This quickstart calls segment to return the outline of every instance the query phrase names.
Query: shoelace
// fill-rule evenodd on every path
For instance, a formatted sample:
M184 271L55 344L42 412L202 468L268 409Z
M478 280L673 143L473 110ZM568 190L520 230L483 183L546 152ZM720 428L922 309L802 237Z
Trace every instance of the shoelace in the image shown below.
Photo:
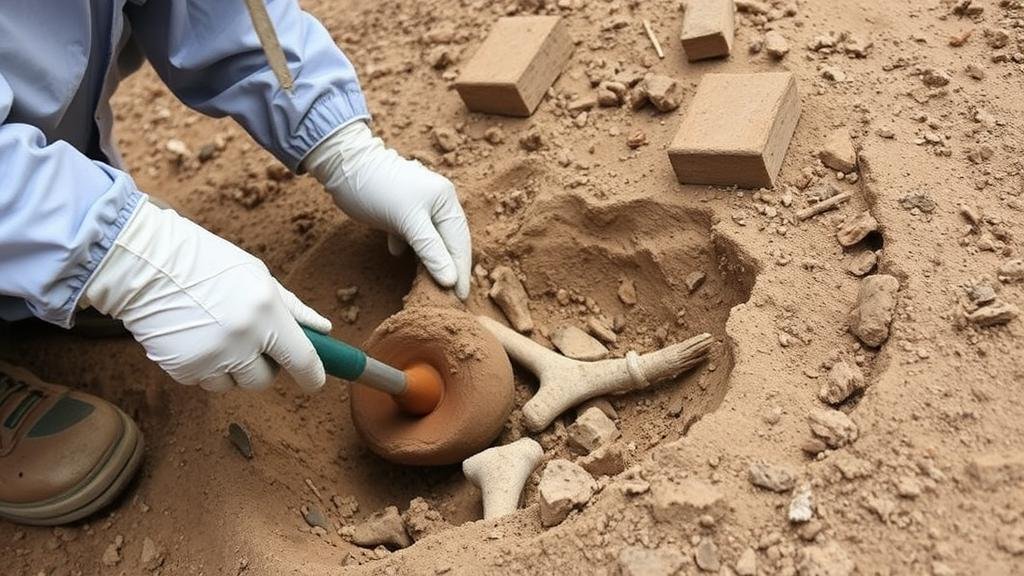
M5 412L5 406L15 398L20 396L20 400L14 409L0 425L9 430L14 430L35 405L39 403L45 396L43 391L30 388L28 384L4 373L0 373L0 413ZM3 449L3 439L4 435L0 434L0 449ZM27 390L28 394L20 394Z

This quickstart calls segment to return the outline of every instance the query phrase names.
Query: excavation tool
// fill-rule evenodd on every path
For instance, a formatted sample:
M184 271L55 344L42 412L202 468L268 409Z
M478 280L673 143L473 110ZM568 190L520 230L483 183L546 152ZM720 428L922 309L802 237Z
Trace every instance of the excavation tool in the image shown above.
M327 373L338 378L359 383L388 394L403 411L413 415L425 415L431 413L442 399L444 388L441 376L431 365L421 362L414 362L403 370L398 369L374 359L358 348L308 328L302 327L323 363Z
M293 80L287 64L287 60L263 0L245 0L247 9L269 65L276 77L281 88L286 92L291 93L293 86Z
M351 347L338 348L336 341L324 342L323 335L311 335L329 373L353 381L348 397L353 425L363 442L376 454L395 463L413 465L444 465L457 463L487 448L503 430L513 406L513 375L510 360L497 339L450 292L439 287L421 267L414 277L407 267L411 262L393 259L386 254L380 236L347 221L330 232L295 265L285 283L310 306L327 313L354 339L372 319L383 319L360 346L361 352ZM392 386L395 371L404 371L409 392L420 379L411 368L418 365L433 368L444 389L433 410L414 412ZM356 285L363 289L354 301L339 302L335 295L339 285ZM361 322L345 323L337 317L347 306L359 305ZM402 301L396 286L411 280L413 284ZM392 374L382 381L380 371ZM367 358L365 366L359 367L360 358ZM381 364L394 370L377 370Z

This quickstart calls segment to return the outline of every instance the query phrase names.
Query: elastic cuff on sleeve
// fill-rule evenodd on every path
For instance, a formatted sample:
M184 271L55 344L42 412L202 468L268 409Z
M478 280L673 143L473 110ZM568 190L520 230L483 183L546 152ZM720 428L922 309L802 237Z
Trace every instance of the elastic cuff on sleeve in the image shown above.
M363 94L358 89L341 92L334 92L321 96L310 109L296 132L292 141L285 144L284 151L289 155L285 162L289 169L300 174L305 172L302 163L311 150L336 131L357 120L370 121L370 115Z
M67 329L74 325L74 317L85 287L95 271L106 256L122 231L132 219L141 205L147 200L147 195L134 188L134 184L127 175L122 174L114 184L131 188L122 206L118 209L114 218L106 228L102 237L88 247L88 260L78 265L76 272L68 281L68 285L71 290L71 296L59 309L51 311L41 318Z

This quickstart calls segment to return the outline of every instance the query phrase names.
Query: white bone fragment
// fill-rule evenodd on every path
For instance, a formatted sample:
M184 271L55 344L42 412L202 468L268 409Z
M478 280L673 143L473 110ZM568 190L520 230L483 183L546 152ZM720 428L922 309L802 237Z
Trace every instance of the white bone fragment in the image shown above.
M703 361L707 356L714 341L710 334L703 333L689 339L643 355L631 351L623 358L586 362L569 359L520 334L497 321L479 315L477 320L497 338L511 358L535 375L539 381L539 391L524 405L522 410L527 428L534 432L543 430L564 411L589 399L610 394L620 394L648 387L653 383L673 377Z

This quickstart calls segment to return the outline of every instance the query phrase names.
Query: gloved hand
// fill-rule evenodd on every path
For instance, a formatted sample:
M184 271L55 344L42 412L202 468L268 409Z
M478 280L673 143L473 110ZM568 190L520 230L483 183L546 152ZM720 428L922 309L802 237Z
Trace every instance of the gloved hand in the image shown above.
M395 255L400 254L408 243L412 247L434 279L444 287L454 287L457 297L464 299L468 296L472 253L468 224L452 183L446 178L428 169L418 162L405 159L374 136L365 122L355 121L332 135L310 152L304 162L305 168L322 183L332 195L336 204L352 218L389 233L388 244L390 252Z
M260 260L175 213L144 202L124 229L84 289L82 303L121 320L150 357L178 382L220 392L236 386L246 389L264 389L272 384L278 364L286 369L305 391L318 390L325 382L324 367L298 323L327 334L331 328L330 321L316 313L278 283Z

